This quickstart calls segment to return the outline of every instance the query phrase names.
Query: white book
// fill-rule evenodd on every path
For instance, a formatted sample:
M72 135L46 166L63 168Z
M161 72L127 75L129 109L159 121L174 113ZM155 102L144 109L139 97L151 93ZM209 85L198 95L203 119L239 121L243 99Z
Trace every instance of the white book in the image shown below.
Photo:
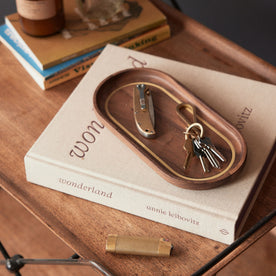
M234 241L239 235L245 220L257 196L274 157L276 128L275 119L276 86L271 85L150 55L115 46L108 45L68 99L26 155L25 160L26 176L28 181L40 185L117 209L228 244ZM117 137L100 122L93 109L93 94L98 84L111 74L132 67L145 67L158 69L172 76L240 130L246 142L248 151L245 165L235 178L228 180L225 185L209 190L186 190L171 184L165 180L154 171Z

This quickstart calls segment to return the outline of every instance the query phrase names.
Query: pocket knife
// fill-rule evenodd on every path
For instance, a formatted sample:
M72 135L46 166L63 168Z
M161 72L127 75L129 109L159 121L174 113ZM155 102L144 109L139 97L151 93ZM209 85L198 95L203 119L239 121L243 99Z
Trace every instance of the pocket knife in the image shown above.
M145 84L139 84L134 87L133 97L134 115L136 125L138 130L141 135L147 138L152 138L154 137L156 133L154 128L155 126L154 110L151 92L146 86Z

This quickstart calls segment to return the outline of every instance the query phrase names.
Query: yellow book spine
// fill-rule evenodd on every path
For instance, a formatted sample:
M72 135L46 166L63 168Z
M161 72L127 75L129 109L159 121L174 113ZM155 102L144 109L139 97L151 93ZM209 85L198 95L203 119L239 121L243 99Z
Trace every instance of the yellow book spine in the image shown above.
M127 48L134 50L140 51L148 47L158 43L170 37L170 28L168 24L162 26L133 38L125 42L119 44L119 46ZM98 55L92 58L87 60L72 67L67 70L61 72L61 73L57 74L50 78L44 80L45 89L48 89L69 80L82 75L86 73L94 63L98 56Z

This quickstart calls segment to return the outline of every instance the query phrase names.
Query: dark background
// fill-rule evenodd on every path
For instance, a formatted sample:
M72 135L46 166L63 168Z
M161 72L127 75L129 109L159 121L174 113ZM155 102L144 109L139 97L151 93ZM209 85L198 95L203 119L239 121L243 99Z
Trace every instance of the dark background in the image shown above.
M229 39L275 66L276 66L276 0L190 0L176 0L172 1L168 0L162 0L171 6L175 2L177 6L179 6L182 12ZM4 24L4 16L16 11L15 0L0 0L0 24ZM73 0L63 0L66 1L75 1Z

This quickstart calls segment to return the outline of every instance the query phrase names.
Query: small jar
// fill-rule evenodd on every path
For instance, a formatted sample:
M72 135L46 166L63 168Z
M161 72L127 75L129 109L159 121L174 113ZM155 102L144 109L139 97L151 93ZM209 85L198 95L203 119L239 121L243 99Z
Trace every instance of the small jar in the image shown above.
M47 36L56 33L60 31L64 28L65 22L63 8L63 1L61 0L16 0L17 10L19 18L23 31L30 35L35 36Z

